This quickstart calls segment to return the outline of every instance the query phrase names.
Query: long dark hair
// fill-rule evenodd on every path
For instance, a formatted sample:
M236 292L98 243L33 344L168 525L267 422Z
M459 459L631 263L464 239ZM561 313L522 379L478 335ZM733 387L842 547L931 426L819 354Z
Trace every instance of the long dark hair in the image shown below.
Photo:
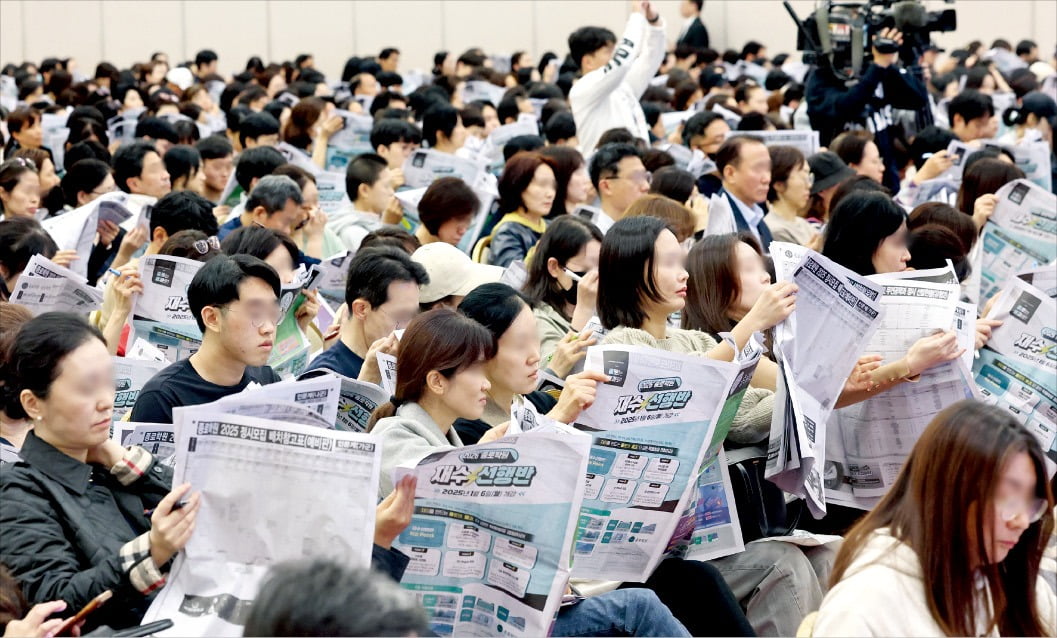
M435 370L449 378L474 363L491 359L494 355L493 335L488 329L470 318L447 308L438 308L418 315L410 323L400 341L397 357L397 379L394 396L397 404L419 401L426 392L426 378L429 372ZM397 406L392 400L377 407L368 423L368 430L372 429L379 419L394 416Z
M603 242L603 236L600 230L593 224L575 216L564 215L551 222L537 244L533 257L528 266L528 278L523 290L527 297L538 303L544 303L552 307L565 317L565 292L550 274L547 265L549 258L555 258L559 265L564 268L568 261L578 255L591 240Z
M626 218L619 221L605 234L600 251L597 308L599 318L606 330L620 326L639 328L647 318L644 302L649 301L660 301L662 297L654 277L654 264L655 244L662 231L671 230L662 220L652 217L645 216Z
M547 218L554 218L567 214L566 203L569 182L572 176L578 169L585 166L584 158L579 151L570 147L552 145L539 150L542 156L550 158L554 162L551 166L555 174L557 188L551 211Z
M988 635L997 627L999 635L1042 636L1044 628L1036 602L1036 583L1043 549L1052 532L1054 499L1048 479L1043 453L1035 437L1006 411L967 399L950 406L934 418L915 444L892 488L873 509L847 533L832 570L831 586L838 583L876 530L887 527L893 537L913 548L922 566L923 590L930 613L946 635L959 636L977 635L976 616L989 610L977 610L975 572L980 562L979 572L987 579L993 605L991 624L984 630ZM987 564L984 531L989 512L994 512L993 492L1001 479L1002 469L1015 455L1025 452L1031 458L1036 480L1035 496L1047 500L1047 511L1040 521L1031 524L1022 534L1020 540L1000 564Z
M875 192L853 192L846 197L832 210L830 220L826 228L823 255L861 275L875 274L872 258L877 249L885 239L896 232L907 219L907 214L886 194Z
M1025 178L1025 174L1019 167L998 159L986 158L974 163L966 169L963 178L958 194L956 206L963 213L972 215L976 199L985 194L994 194L1004 185L1011 181Z
M683 328L702 331L714 335L730 330L737 323L729 317L729 311L741 293L736 251L738 243L744 243L762 256L761 248L752 235L743 234L708 235L693 246L688 255L687 268L690 275L685 306L681 314L681 324Z

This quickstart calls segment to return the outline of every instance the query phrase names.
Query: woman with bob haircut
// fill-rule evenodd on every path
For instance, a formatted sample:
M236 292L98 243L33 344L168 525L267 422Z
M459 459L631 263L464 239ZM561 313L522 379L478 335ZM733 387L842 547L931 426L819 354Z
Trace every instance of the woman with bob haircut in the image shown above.
M920 436L889 492L846 536L834 566L831 589L814 620L813 636L1053 636L1057 630L1053 589L1038 574L1043 550L1054 529L1054 502L1043 453L1034 435L1004 410L967 399L954 404L938 414Z
M554 171L555 161L536 152L519 152L506 163L498 183L500 197L499 210L501 217L492 234L490 264L505 267L518 260L524 260L546 229L545 217L550 213L557 194L557 184Z

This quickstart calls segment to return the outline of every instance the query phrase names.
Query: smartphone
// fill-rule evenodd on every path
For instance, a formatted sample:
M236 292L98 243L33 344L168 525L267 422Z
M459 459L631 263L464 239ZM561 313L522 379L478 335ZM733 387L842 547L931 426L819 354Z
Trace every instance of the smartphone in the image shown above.
M54 631L53 635L58 636L67 635L74 626L80 622L110 599L113 595L111 590L106 590L94 598L87 604L75 615L67 619Z

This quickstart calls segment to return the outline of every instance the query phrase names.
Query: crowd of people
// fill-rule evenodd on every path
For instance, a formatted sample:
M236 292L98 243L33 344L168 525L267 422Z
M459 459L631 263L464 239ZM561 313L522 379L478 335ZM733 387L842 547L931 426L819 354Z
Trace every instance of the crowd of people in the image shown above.
M392 546L413 512L414 482L394 480L392 470L438 451L505 437L513 403L524 399L553 420L570 424L592 404L605 375L584 365L588 348L599 343L633 345L729 361L757 334L766 334L796 311L797 286L777 279L769 254L772 241L799 244L864 277L952 265L967 283L983 228L1005 183L1026 177L1014 149L1044 141L1055 169L1057 61L1031 42L974 42L954 51L927 46L911 60L871 47L853 89L838 88L833 74L751 41L739 50L712 50L698 0L683 0L678 40L648 0L637 0L622 34L589 25L569 34L567 54L490 56L480 49L437 53L431 73L402 72L399 49L349 59L339 79L323 75L309 53L279 64L252 57L238 74L209 49L182 63L160 52L126 70L102 61L88 77L72 58L8 64L2 71L0 194L0 616L6 636L45 635L106 589L115 598L73 630L86 633L137 626L194 531L202 486L173 485L173 470L140 447L124 448L109 437L115 396L112 356L125 356L143 256L168 255L202 262L185 295L203 340L196 352L163 368L141 389L128 420L172 424L174 408L208 403L281 378L267 365L276 339L281 288L315 263L349 250L344 300L324 330L317 319L327 301L308 289L295 318L312 346L307 367L381 385L378 353L397 357L397 385L368 426L383 448L372 571L318 560L275 566L257 596L244 635L429 635L426 613L397 585L409 559ZM872 635L1057 635L1053 483L1043 448L1017 416L974 399L948 405L922 433L889 493L870 512L836 510L811 529L843 535L843 541L813 546L781 541L746 543L744 552L708 561L667 558L645 583L574 583L577 603L560 607L552 635ZM920 338L897 361L865 356L847 380L838 407L876 396L964 353L952 330ZM77 264L103 295L102 307L88 315L31 312L11 299L35 254L62 266ZM41 226L116 190L151 203L149 223L128 229L100 220L90 251L70 250ZM779 366L764 355L734 417L725 449L768 447ZM369 151L348 159L343 204L323 213L320 174L328 165L328 142L348 125L338 111L372 117ZM431 182L414 205L401 201L409 159L419 148L481 163L485 186L448 175ZM819 152L763 143L752 131L817 130ZM494 130L529 121L538 133L507 140L494 170L483 161ZM1000 323L979 307L973 346L980 350ZM710 232L715 207L730 208L735 232ZM922 194L959 161L961 184ZM464 99L469 83L490 85L500 100ZM565 383L559 396L537 390L543 372ZM757 509L766 495L751 493L736 508ZM511 264L524 266L523 284L509 286ZM969 145L968 157L950 157L952 140ZM800 502L778 497L790 513Z

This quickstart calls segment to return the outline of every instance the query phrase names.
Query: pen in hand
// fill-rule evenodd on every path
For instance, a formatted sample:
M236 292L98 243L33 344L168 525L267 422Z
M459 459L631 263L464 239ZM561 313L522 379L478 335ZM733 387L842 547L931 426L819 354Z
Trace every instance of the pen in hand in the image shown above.
M184 507L189 503L186 501L178 501L172 506L172 511L176 511ZM144 515L148 517L153 515L157 508L152 508L144 510Z

